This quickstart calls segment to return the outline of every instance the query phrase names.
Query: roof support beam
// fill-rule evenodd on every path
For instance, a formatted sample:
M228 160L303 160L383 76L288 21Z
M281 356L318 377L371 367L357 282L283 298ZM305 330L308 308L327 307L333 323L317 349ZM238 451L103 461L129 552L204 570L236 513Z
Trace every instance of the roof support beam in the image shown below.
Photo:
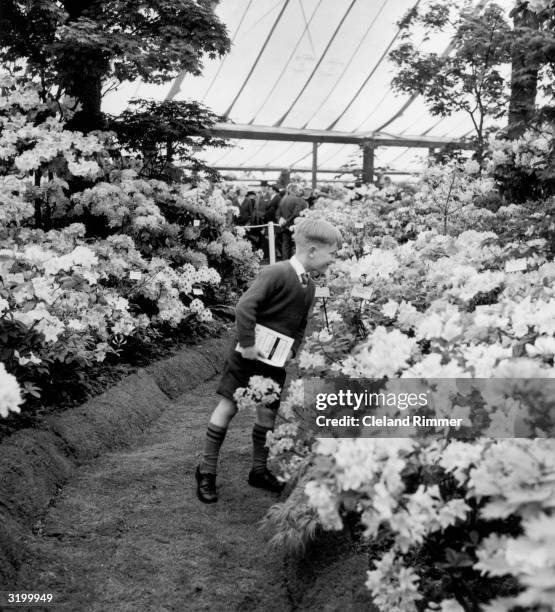
M210 131L213 135L225 138L236 139L266 140L281 141L364 145L369 142L375 147L385 146L414 147L429 149L431 147L442 147L448 144L455 144L464 149L473 149L472 144L463 139L420 136L397 136L383 133L356 133L327 130L301 129L278 127L217 123Z
M257 172L280 172L285 168L282 166L215 166L209 165L213 169L222 172L246 172L250 171ZM318 168L316 173L333 174L352 174L354 175L361 174L362 170L360 167L347 169L341 168ZM406 176L419 174L419 172L413 171L403 171L395 170L393 171L383 170L382 173L389 175L399 175ZM289 167L288 170L292 173L312 173L314 169L303 167ZM184 165L180 168L189 169L189 166Z

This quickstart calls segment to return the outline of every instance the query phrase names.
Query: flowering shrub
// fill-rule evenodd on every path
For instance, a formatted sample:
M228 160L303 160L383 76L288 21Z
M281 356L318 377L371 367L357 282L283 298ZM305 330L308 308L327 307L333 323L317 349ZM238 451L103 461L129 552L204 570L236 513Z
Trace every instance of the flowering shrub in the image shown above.
M284 476L298 482L305 496L294 490L295 506L286 502L271 509L265 523L276 531L274 542L303 542L316 532L314 510L323 529L344 529L347 514L356 514L366 537L381 542L366 584L383 611L484 609L493 612L523 606L547 611L553 604L554 562L550 551L554 504L552 418L537 419L538 415L551 414L552 399L540 383L555 376L555 304L552 293L555 269L547 239L491 231L517 218L520 224L530 210L513 205L474 214L472 208L485 192L465 179L458 191L458 206L470 215L449 215L448 234L442 234L442 211L432 204L445 196L445 178L454 175L452 166L440 174L437 190L430 181L396 210L384 211L384 203L373 194L363 201L316 204L316 212L338 225L346 239L340 259L326 278L331 294L317 330L307 340L298 362L306 375L323 377L389 378L388 385L400 378L459 379L495 378L482 397L489 418L483 423L483 435L513 435L520 418L533 424L527 429L545 440L492 440L481 438L474 442L407 438L314 439L310 406L304 406L301 380L284 403L284 421L270 438L270 451L282 464ZM454 405L456 389L451 393L448 388L438 403L442 416L469 416L467 407ZM426 203L427 213L412 215L416 202ZM457 172L477 172L471 163Z
M494 189L494 182L490 177L480 175L480 165L475 160L468 160L464 163L452 161L444 164L429 163L421 177L418 190L415 196L416 210L427 218L431 229L437 228L445 235L454 225L457 230L461 223L470 224L479 222L481 218L489 216L489 211L475 206L474 202L479 198L488 194Z
M116 236L90 243L83 242L84 227L76 223L63 230L22 230L9 239L0 253L0 293L1 297L0 330L5 338L2 349L2 359L26 381L40 380L54 363L73 364L81 368L104 360L107 354L116 354L133 334L147 335L164 325L174 328L188 319L211 322L212 314L193 293L193 288L217 285L221 279L215 270L205 267L195 268L188 263L175 270L160 258L144 259L128 236Z
M142 253L150 256L159 255L174 265L186 263L204 266L210 265L218 269L225 280L222 297L230 297L251 278L258 268L258 256L254 253L250 242L243 237L240 230L227 225L228 204L220 189L203 182L193 190L186 185L167 183L163 181L139 179L134 170L128 169L120 172L111 172L111 181L97 182L93 187L73 195L62 215L86 222L89 231L102 235L107 231L117 231L131 236Z
M100 174L101 167L97 160L111 134L93 134L85 136L81 133L65 130L63 118L54 114L55 102L46 98L34 84L24 79L0 74L0 85L2 92L2 98L0 102L0 124L2 128L0 138L0 159L5 169L20 173L27 173L38 170L56 171L61 174L92 178Z
M34 84L22 78L0 75L0 288L0 361L19 379L25 400L38 401L46 388L75 389L71 384L86 386L91 366L133 351L131 347L176 335L176 330L211 329L212 307L235 296L258 269L259 256L240 232L229 224L228 202L219 188L202 183L192 190L188 185L139 178L140 159L121 157L114 133L102 132L85 135L65 129L65 121L71 114Z
M492 592L505 591L505 596L492 604L492 609L508 610L516 606L552 605L555 564L550 547L552 528L554 449L553 440L516 440L465 442L436 442L422 445L408 439L359 439L355 440L320 440L316 447L314 479L304 487L310 504L317 509L320 520L326 528L342 529L341 508L356 509L367 536L375 537L386 526L391 545L368 575L367 585L376 597L376 603L388 610L416 610L424 588L428 598L433 597L434 587L452 593L465 603L465 609L489 598ZM446 487L444 478L437 484L429 484L438 479L437 475L452 474L455 486ZM434 572L422 562L435 558L436 568ZM524 589L519 592L516 581L506 580L511 575L517 577ZM411 561L416 563L416 571L406 565ZM442 577L440 567L450 570Z
M552 124L545 123L528 129L521 137L514 140L491 137L489 143L490 152L487 162L487 169L497 180L506 194L515 202L522 203L528 200L535 200L534 205L538 208L538 203L555 194L555 174L553 169L555 154L555 129Z

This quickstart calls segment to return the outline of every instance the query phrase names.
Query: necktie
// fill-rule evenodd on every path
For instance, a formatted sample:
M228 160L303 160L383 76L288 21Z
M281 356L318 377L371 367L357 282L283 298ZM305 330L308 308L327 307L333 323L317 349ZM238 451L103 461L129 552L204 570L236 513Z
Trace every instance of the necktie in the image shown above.
M300 275L301 283L304 288L306 288L308 285L309 277L307 273L305 272Z

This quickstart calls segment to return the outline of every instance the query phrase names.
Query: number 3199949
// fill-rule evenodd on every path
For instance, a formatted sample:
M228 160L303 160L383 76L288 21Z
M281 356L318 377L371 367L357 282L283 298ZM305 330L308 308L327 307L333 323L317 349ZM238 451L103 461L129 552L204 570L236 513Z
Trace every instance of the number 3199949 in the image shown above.
M1 591L0 594L0 604L5 606L6 605L16 607L19 605L33 606L31 605L41 605L53 603L54 599L54 594L50 593L15 592Z

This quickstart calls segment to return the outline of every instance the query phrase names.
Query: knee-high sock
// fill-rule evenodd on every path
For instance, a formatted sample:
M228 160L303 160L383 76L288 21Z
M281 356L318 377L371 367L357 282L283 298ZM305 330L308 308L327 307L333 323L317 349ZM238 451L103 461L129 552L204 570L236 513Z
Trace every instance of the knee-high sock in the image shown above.
M265 447L267 431L273 431L273 428L265 427L255 422L252 432L253 450L253 464L252 469L255 471L262 471L266 469L267 459L269 450Z
M209 422L207 430L204 447L203 456L200 467L200 472L215 474L217 473L217 465L220 449L227 433L227 428L221 427Z

